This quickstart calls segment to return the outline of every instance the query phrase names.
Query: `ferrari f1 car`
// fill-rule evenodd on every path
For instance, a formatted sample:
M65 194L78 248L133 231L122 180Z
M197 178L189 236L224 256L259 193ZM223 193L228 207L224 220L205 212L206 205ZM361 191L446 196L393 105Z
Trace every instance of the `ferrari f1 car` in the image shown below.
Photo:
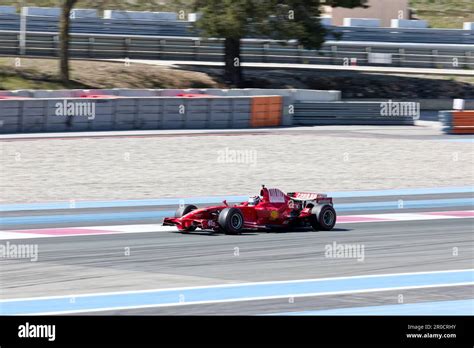
M177 226L178 230L184 232L191 232L198 228L228 234L237 234L245 230L272 230L280 228L299 228L310 227L315 230L330 231L336 223L336 212L333 206L333 200L325 194L299 192L285 193L278 189L262 187L260 195L252 197L246 202L230 206L224 200L222 205L200 208L193 205L183 205L178 208L174 217L164 218L163 226Z

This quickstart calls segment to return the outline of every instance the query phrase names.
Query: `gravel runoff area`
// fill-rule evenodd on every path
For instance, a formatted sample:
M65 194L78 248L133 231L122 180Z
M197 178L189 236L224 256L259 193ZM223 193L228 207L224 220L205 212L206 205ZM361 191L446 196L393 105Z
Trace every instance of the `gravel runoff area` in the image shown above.
M320 192L331 191L474 185L474 144L465 137L445 136L437 129L426 127L354 127L316 127L309 129L276 130L265 134L260 132L219 135L205 135L83 138L0 141L0 202L9 203L87 200L143 199L152 198L236 194L256 194L261 184L277 187L287 191L299 190ZM458 143L447 139L464 139Z

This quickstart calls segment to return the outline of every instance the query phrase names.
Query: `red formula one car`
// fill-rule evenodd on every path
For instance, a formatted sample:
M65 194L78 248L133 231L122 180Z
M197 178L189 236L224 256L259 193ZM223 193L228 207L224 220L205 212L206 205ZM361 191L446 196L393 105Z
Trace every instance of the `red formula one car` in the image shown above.
M336 222L336 212L333 207L333 200L325 194L296 192L286 194L278 189L268 189L263 185L259 196L250 197L247 202L229 206L225 200L222 205L203 208L198 208L193 205L183 205L178 208L174 217L164 219L163 226L177 226L180 231L185 232L193 231L197 228L230 234L237 234L245 230L270 230L280 228L294 228L311 227L315 230L327 231L332 229Z

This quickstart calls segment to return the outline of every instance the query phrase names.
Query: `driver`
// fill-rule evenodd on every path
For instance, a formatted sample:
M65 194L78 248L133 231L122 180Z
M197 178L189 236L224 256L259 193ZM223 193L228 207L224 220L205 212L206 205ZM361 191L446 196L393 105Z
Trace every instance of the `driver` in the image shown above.
M260 201L260 197L258 196L253 196L248 199L248 204L249 206L253 206L257 205Z

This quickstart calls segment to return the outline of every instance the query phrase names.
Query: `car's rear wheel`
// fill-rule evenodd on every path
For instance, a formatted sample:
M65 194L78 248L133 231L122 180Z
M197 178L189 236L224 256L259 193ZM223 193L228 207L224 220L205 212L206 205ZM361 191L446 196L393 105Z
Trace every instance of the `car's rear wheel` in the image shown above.
M331 205L325 205L321 206L316 206L312 208L312 216L310 220L311 225L314 230L319 230L328 231L333 229L335 225L337 216L336 212Z
M225 234L237 234L241 232L244 224L244 220L242 212L237 208L231 207L233 208L226 208L221 211L218 217L218 223L221 228Z
M185 205L181 206L176 210L175 215L176 218L180 218L194 210L195 210L198 208L194 205ZM188 232L194 231L197 227L193 225L190 226L181 230Z

